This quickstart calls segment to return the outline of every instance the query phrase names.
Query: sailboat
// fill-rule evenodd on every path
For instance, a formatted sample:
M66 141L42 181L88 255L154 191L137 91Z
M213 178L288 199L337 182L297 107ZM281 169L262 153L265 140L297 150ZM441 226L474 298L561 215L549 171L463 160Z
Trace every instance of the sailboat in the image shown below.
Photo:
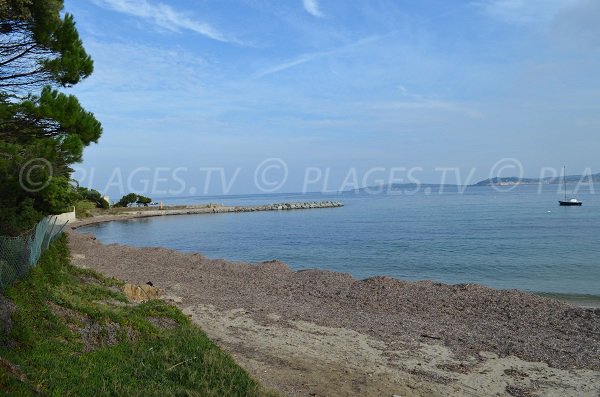
M564 202L563 200L559 200L559 206L581 206L582 202L574 198L567 200L566 175L566 168L564 165L563 170L563 181L565 197Z

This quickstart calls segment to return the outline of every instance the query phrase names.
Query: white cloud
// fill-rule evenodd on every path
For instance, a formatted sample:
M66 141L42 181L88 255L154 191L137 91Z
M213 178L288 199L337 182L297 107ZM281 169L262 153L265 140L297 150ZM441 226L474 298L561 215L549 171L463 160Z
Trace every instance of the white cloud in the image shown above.
M317 0L303 0L303 4L306 11L310 14L316 17L322 17L324 16L320 9L319 4Z
M86 48L95 61L95 70L93 75L87 80L85 85L96 90L104 92L139 92L147 92L151 90L166 92L194 90L201 85L206 70L209 66L205 59L177 47L162 49L157 47L123 42L103 42L89 38L86 42Z
M522 25L528 25L534 23L547 23L553 20L557 13L565 8L575 4L580 0L479 0L472 3L481 8L483 12L492 17L507 23Z
M265 76L277 73L296 66L309 62L327 55L326 53L317 53L305 55L293 60L279 64L261 71L255 74L255 78L261 78Z
M170 6L162 3L151 3L146 0L93 0L96 5L126 14L142 18L151 22L164 29L178 32L182 30L189 30L214 40L225 42L237 42L235 39L231 38L220 32L209 24L195 20L187 15L174 9Z
M319 59L348 51L369 43L377 41L394 33L393 31L384 35L376 35L364 38L332 50L301 55L297 58L262 70L254 74L254 78L261 78L265 76L277 73L294 67L305 63L314 61Z

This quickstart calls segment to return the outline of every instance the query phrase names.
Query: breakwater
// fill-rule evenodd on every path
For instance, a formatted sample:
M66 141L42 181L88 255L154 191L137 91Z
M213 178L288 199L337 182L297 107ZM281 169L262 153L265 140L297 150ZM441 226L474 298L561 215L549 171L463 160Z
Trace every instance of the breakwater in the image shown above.
M338 201L315 201L313 202L300 202L278 203L258 206L236 207L220 207L223 208L233 208L235 213L236 212L269 211L286 210L307 209L330 208L341 207L344 205Z
M225 206L218 204L211 204L171 207L166 207L162 209L146 208L132 208L116 213L99 214L95 216L70 223L70 227L74 229L82 226L99 223L130 219L174 215L181 215L227 213L270 211L300 210L334 208L341 207L344 205L339 201L329 201L293 202L289 202L250 206Z
M225 206L218 204L211 204L196 206L186 206L182 208L167 208L160 210L132 211L125 212L122 214L132 214L144 216L179 215L191 214L214 213L247 212L272 211L297 210L308 209L333 208L344 206L340 201L313 201L311 202L288 202L249 206Z

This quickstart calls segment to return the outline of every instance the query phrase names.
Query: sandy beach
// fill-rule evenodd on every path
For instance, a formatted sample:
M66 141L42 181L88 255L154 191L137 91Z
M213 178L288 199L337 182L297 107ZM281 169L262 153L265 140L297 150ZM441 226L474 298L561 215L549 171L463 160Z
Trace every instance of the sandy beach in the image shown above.
M135 248L123 245L103 245L93 237L76 231L80 225L95 223L93 219L71 225L69 232L73 263L134 283L152 283L165 291L165 298L181 308L215 341L234 356L241 365L265 384L291 396L438 396L456 395L479 396L597 396L600 392L600 309L586 309L522 292L496 290L476 285L448 285L430 282L406 282L386 277L355 280L348 274L314 270L294 271L279 261L251 264L208 259L200 254L185 254L162 248Z

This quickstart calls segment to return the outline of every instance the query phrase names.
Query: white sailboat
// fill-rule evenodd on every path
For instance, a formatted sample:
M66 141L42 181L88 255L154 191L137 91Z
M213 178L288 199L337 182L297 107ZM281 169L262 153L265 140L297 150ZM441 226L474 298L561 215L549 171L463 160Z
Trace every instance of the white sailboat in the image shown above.
M565 197L564 200L559 200L559 205L562 206L581 206L582 202L574 198L567 200L566 177L566 166L564 166L563 169L563 181Z

